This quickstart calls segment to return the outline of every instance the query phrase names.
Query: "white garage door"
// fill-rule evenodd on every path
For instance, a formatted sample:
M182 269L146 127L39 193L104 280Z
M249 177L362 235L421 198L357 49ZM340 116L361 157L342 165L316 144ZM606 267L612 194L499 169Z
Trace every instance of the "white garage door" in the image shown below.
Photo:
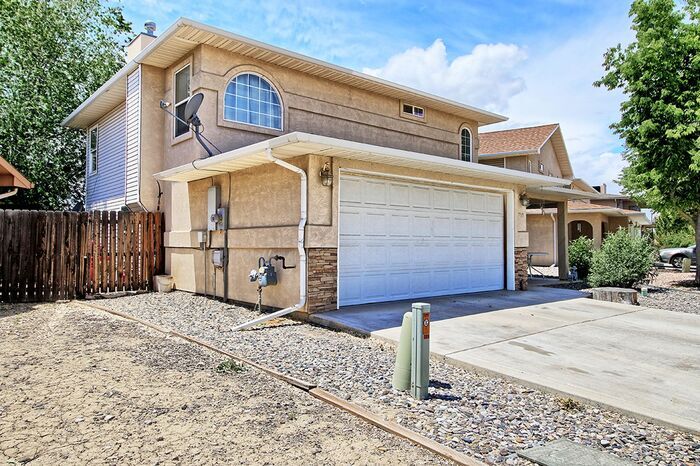
M504 226L503 197L497 194L366 177L342 176L340 182L339 267L339 306L500 289L504 289Z

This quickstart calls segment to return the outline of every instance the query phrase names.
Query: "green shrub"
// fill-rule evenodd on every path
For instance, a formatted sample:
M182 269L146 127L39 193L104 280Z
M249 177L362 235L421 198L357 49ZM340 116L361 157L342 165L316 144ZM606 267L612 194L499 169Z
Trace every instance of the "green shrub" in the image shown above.
M600 249L593 252L592 263L588 281L591 286L596 287L605 286L624 287L628 288L645 280L652 269L656 255L656 250L647 238L639 237L633 237L625 229L619 229L618 231L607 235Z
M593 240L582 236L570 242L568 251L569 261L569 268L576 266L578 277L585 280L589 273L591 265L593 252Z
M660 248L666 248L687 247L695 243L695 238L694 231L690 230L686 230L664 233L658 233L656 236L656 240Z

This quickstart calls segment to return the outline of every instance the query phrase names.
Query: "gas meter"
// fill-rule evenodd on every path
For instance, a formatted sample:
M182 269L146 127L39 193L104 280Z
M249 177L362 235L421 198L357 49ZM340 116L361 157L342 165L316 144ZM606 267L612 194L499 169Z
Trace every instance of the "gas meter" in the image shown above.
M295 268L295 266L287 266L285 260L284 256L277 255L270 257L267 262L263 256L258 259L258 269L251 270L249 277L250 282L258 282L259 287L273 286L277 284L277 273L275 268L272 264L273 260L282 262L282 269L288 269Z

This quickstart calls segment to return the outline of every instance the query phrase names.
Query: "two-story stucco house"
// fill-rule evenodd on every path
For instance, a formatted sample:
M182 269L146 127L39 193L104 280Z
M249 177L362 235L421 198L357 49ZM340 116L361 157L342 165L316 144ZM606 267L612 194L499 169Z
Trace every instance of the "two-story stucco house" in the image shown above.
M256 285L248 280L251 269L257 269L259 257L284 256L289 269L277 264L278 284L264 289L264 305L313 312L349 305L490 290L523 288L527 283L525 260L528 243L524 195L533 191L566 202L571 182L559 173L533 173L479 164L479 127L506 120L502 116L399 85L182 18L156 38L147 32L133 41L128 51L128 63L65 120L65 125L87 131L87 209L163 210L166 221L166 268L178 288L251 304L257 300ZM209 156L188 125L170 115L184 116L189 97L200 92L205 98L197 113L213 154Z
M627 196L618 194L608 194L604 184L594 188L580 178L575 178L561 129L558 124L543 125L480 133L479 138L481 143L479 163L533 173L538 173L571 180L572 193L566 209L566 238L571 241L583 235L593 240L594 247L600 247L605 234L621 228L638 227L651 223L637 204ZM547 266L560 264L558 243L564 236L557 235L558 214L555 203L545 198L532 199L526 211L529 242L528 250L533 265Z

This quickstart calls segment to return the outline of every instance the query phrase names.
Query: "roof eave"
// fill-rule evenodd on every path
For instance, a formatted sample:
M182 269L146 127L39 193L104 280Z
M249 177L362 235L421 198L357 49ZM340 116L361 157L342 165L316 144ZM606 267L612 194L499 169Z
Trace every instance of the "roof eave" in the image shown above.
M76 117L102 95L110 90L119 80L124 79L130 73L162 44L177 32L181 26L190 26L214 34L220 35L230 40L236 41L296 59L304 61L373 82L380 85L392 88L398 91L419 97L462 109L474 114L473 118L480 126L507 121L505 116L428 93L395 83L347 68L264 43L186 18L181 17L145 48L130 62L126 63L122 68L83 102L61 122L62 126L81 128L85 128L89 125L73 125Z
M448 173L529 187L542 186L565 186L569 184L568 180L495 167L432 155L344 140L300 132L293 132L276 138L270 139L204 159L195 164L186 164L163 171L154 175L156 179L166 181L193 181L202 177L211 176L211 171L227 173L225 169L215 167L233 163L241 163L247 167L261 165L270 161L261 157L261 153L267 150L283 149L297 143L328 147L320 150L336 149L343 151L341 155L331 155L323 152L324 156L365 160L374 159L379 163L407 167L412 164L419 164L435 172ZM198 170L203 170L196 178L190 176ZM294 156L306 155L301 153ZM238 171L233 169L227 171Z

